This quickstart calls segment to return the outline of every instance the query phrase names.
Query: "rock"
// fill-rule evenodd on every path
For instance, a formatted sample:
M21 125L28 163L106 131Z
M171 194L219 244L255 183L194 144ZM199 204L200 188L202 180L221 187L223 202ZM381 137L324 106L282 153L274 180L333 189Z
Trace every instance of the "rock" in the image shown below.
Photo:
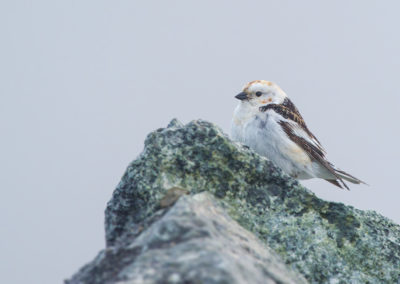
M218 202L208 193L204 192L190 196L184 196L169 210L164 210L161 218L149 224L143 225L147 227L137 236L126 239L117 246L107 248L90 264L85 267L67 283L204 283L306 283L305 279L289 270L284 263L252 234L240 226L226 214L222 204Z
M220 205L229 216L260 239L267 246L280 256L286 264L288 270L294 269L311 283L397 283L400 279L400 226L373 211L362 211L340 203L328 202L317 198L314 194L286 175L269 161L243 146L233 142L215 125L201 120L194 121L184 126L174 119L167 128L155 131L146 138L144 152L130 164L107 206L105 223L107 248L91 263L74 276L71 283L82 283L73 281L90 268L93 277L102 274L121 275L120 265L112 266L103 263L104 259L113 260L134 267L135 260L125 262L125 254L142 255L141 251L133 250L131 244L139 241L143 233L152 231L157 221L162 221L168 206L181 196L176 206L183 200L187 202L203 191L207 191ZM179 284L181 274L169 276ZM242 256L252 260L253 254ZM226 279L228 283L230 278L236 276L229 274ZM262 260L270 257L262 253ZM243 277L249 277L247 269ZM214 235L207 231L210 235L202 237L207 238ZM228 251L220 259L229 255ZM177 192L174 188L184 189Z

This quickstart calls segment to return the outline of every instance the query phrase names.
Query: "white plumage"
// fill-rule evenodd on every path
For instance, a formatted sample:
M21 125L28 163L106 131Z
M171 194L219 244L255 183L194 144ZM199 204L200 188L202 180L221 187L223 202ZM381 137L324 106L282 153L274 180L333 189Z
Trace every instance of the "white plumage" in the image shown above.
M231 128L231 136L233 140L240 142L248 146L261 155L266 157L288 174L298 179L322 178L340 187L349 189L342 179L358 184L364 182L334 167L325 157L325 151L317 139L308 129L305 123L297 109L284 92L275 84L271 82L260 80L249 82L240 94L236 96L240 101L234 112Z

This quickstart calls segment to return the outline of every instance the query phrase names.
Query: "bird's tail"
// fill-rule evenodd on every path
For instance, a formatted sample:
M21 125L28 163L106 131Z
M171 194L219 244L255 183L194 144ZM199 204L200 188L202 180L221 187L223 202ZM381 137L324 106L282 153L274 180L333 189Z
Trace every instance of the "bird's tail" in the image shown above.
M352 183L357 184L364 184L368 185L365 182L343 171L339 169L334 169L336 174L341 178Z

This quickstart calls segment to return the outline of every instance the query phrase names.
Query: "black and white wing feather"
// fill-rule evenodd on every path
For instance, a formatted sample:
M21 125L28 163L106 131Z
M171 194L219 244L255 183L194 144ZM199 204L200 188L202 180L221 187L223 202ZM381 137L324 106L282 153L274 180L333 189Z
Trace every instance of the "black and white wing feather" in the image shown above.
M359 184L364 182L340 170L334 168L334 166L325 158L326 152L316 137L311 132L306 125L301 115L293 103L286 97L282 104L270 104L259 108L263 112L271 109L271 110L281 115L284 119L278 122L288 137L290 139L303 149L312 160L318 163L331 173L334 178L325 180L341 188L345 188L349 190L348 186L344 183L343 179L347 180L353 183Z

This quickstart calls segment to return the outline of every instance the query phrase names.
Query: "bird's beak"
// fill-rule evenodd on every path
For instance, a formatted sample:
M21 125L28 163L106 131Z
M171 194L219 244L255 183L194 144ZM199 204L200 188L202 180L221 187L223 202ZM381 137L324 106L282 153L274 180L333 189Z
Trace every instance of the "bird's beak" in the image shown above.
M234 97L240 100L244 100L249 98L248 97L246 93L244 92L242 92L240 93Z

